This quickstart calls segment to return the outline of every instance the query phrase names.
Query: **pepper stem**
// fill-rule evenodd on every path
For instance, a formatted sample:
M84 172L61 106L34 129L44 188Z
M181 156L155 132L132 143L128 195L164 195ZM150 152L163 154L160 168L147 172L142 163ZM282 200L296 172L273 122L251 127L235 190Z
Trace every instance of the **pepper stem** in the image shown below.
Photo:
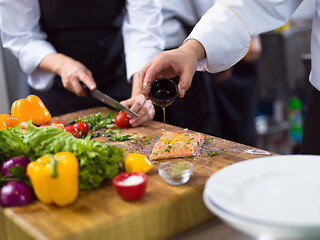
M55 178L58 176L57 165L57 163L53 157L54 156L49 156L50 160L51 168L50 177Z

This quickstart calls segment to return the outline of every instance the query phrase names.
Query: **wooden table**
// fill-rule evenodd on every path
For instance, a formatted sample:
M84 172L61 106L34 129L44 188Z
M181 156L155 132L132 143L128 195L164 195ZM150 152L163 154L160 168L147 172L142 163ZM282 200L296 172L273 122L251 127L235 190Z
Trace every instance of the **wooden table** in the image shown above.
M216 171L231 164L248 159L271 155L270 152L250 147L233 142L214 137L208 137L198 157L189 160L194 164L194 173L187 184L179 186L168 185L157 173L157 161L148 174L148 183L146 192L142 199L132 202L123 201L117 194L110 181L105 181L99 189L87 191L81 191L76 202L67 207L61 208L54 205L46 205L36 200L32 204L22 207L0 208L0 239L120 239L141 240L174 238L183 240L187 236L197 238L206 233L212 236L212 231L218 234L216 239L240 239L239 236L244 236L243 240L250 238L235 231L224 224L213 215L205 206L202 200L202 193L206 180ZM152 121L143 126L136 128L121 129L121 134L137 134L140 145L129 141L113 143L103 136L94 139L107 144L116 144L124 148L126 154L132 152L138 152L149 156L154 144L163 133L163 123ZM60 120L66 124L70 119L80 116L86 116L96 112L104 114L109 110L105 108L96 108L65 115L54 119ZM170 125L166 125L166 130L177 132L191 131ZM211 151L219 152L217 156L212 157L204 156ZM151 144L140 144L146 139L150 140ZM226 238L221 238L224 233Z

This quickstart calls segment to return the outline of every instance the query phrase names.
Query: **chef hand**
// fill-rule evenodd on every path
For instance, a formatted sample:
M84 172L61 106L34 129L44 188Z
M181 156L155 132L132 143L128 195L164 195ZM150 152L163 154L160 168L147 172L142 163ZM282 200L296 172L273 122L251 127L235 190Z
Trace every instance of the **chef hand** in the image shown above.
M94 90L96 88L96 84L94 80L90 71L81 63L65 55L57 53L47 55L39 64L39 69L51 72L60 75L63 86L69 91L74 93L78 96L87 96L83 88L80 83L84 83L90 90Z
M155 114L155 110L153 104L151 100L147 100L144 95L140 94L137 95L132 97L124 101L121 101L121 105L122 104L139 115L139 117L134 117L128 114L128 118L130 118L129 122L132 127L136 127L141 125L148 121L152 120Z
M258 60L261 55L262 51L262 47L260 38L258 35L252 42L249 50L247 54L243 59L244 62L254 62Z
M191 86L192 78L196 70L198 61L205 58L205 51L201 43L194 39L190 39L178 48L173 50L165 51L154 57L140 72L141 77L142 81L142 91L147 97L150 91L150 86L153 81L158 78L170 78L179 75L180 79L178 86L178 93L180 98L184 97L185 93L189 88Z
M228 80L232 75L233 68L231 66L230 68L221 72L216 73L212 74L214 76L214 80L218 83L222 83Z

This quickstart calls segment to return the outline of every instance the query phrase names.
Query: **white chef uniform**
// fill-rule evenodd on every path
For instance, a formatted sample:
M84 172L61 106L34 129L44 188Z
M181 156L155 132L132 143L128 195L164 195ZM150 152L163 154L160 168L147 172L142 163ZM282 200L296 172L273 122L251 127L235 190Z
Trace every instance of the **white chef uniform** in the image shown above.
M21 68L28 76L28 82L31 87L38 90L48 90L52 85L54 74L38 71L37 67L44 57L51 53L57 52L52 45L46 41L46 34L41 31L39 21L40 17L39 0L33 0L25 1L21 0L0 0L0 26L2 42L4 47L10 49L18 59ZM124 41L126 60L127 76L129 80L133 74L137 72L154 56L160 53L164 47L164 40L160 28L162 23L161 6L160 0L146 0L142 1L132 0L126 0L126 12L122 28Z
M233 65L243 58L249 49L251 42L258 34L272 30L285 24L296 9L301 4L302 0L219 0L201 19L188 37L188 39L197 39L203 46L206 52L207 58L199 62L198 67L201 70L206 70L210 72L218 72L226 69ZM316 0L316 9L314 17L311 41L312 70L310 74L310 81L314 88L308 102L307 114L304 120L304 127L301 152L309 154L320 154L320 123L320 67L320 0Z

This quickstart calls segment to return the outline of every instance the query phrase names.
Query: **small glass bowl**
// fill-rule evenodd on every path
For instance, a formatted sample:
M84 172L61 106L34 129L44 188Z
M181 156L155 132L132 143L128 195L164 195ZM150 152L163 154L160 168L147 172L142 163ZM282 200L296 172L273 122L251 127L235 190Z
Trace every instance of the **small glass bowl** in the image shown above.
M191 162L185 161L168 161L170 162L166 162L160 163L158 170L159 174L168 184L173 185L178 185L185 184L189 180L191 175L193 171L193 165Z

